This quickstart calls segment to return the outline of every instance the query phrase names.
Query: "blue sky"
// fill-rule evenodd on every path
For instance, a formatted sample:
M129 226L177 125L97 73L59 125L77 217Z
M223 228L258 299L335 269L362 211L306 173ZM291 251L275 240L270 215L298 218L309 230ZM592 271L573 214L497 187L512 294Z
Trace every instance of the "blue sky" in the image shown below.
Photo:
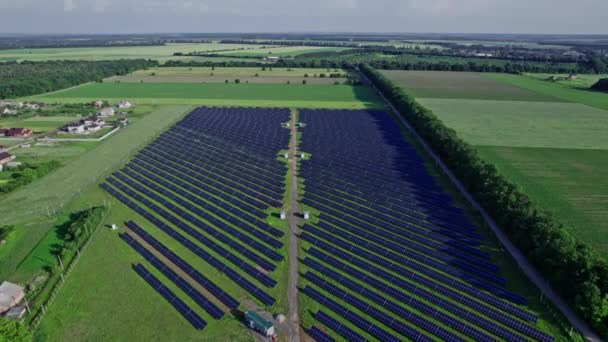
M0 0L0 33L134 33L157 32L443 32L466 33L533 33L608 34L608 0Z

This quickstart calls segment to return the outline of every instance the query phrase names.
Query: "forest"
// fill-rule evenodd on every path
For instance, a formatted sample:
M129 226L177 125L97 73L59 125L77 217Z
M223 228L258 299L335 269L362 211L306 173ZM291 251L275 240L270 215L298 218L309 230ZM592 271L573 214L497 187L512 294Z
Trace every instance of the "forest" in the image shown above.
M551 213L538 207L529 197L518 189L517 185L510 182L498 172L497 168L480 157L475 148L458 137L455 131L450 129L430 111L381 74L367 64L361 64L360 69L382 92L459 178L479 203L483 203L485 209L508 235L510 239L525 255L556 291L602 336L608 338L608 263L584 243L575 238L564 229L563 225L554 218Z
M13 62L0 63L0 98L15 98L48 92L71 87L81 84L94 81L100 81L104 78L117 75L124 75L139 69L145 69L159 64L155 61L140 59L133 59L129 60L95 61L79 61Z

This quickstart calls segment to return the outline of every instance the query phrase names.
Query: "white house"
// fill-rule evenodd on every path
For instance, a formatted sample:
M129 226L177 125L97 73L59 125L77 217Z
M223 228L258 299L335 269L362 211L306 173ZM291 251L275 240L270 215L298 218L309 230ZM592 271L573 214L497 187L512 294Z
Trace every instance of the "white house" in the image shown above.
M36 110L40 109L40 105L37 103L26 103L25 106L26 109L35 110Z
M0 113L3 114L10 115L14 115L18 113L17 110L8 108L9 107L4 107L6 108L0 109Z
M101 130L101 126L97 125L89 125L91 126L87 126L86 129L87 132L96 132L100 130Z
M124 109L131 108L132 106L132 105L129 101L123 100L121 100L118 105L119 108Z
M3 313L18 305L21 300L25 297L24 287L11 283L5 280L0 286L0 313Z
M109 107L102 109L98 114L98 115L103 117L114 116L115 114L114 108L110 107Z
M68 132L74 134L80 134L84 133L85 129L85 127L84 123L78 122L77 123L73 123L71 124L66 127Z
M105 125L105 120L98 116L91 116L89 117L84 119L83 121L85 126L90 126L94 125L101 126Z

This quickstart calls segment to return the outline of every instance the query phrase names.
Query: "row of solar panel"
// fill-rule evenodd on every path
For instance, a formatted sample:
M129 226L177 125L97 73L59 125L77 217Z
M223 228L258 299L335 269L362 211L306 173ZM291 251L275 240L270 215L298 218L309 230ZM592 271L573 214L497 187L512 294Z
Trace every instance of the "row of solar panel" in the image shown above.
M126 233L121 234L121 238L126 242L149 262L166 276L170 280L175 284L185 293L189 296L215 319L218 320L224 316L224 312L204 296L196 289L189 284L185 279L180 276L168 266L165 264L142 245L138 242L130 235Z
M374 197L375 201L373 203L364 197L364 191L359 191L358 196L355 196L358 187L345 184L341 185L331 180L325 179L323 182L311 183L305 185L319 195L328 196L329 200L334 198L338 203L342 201L353 202L360 205L367 204L369 208L400 220L413 220L439 224L446 223L443 221L454 222L458 222L457 218L463 214L442 211L440 207L428 204L423 201L416 199L401 202L401 204L396 204L389 201L383 201ZM475 231L466 224L467 220L463 218L460 224L454 223L450 226L470 233Z
M254 162L263 160L276 155L277 151L287 145L289 137L288 131L283 132L287 134L283 143L280 136L274 144L267 144L273 137L267 137L262 140L258 140L251 136L235 141L226 140L226 132L215 130L207 133L199 131L201 127L184 127L176 126L169 131L172 138L177 138L182 141L194 146L203 147L208 151L215 151L219 153L234 150L235 155L244 157L249 162ZM266 165L259 163L260 168L271 170L277 170L285 167L276 160ZM247 144L242 143L247 140Z
M189 321L191 322L196 329L203 330L207 326L207 322L204 320L195 312L172 292L167 288L141 264L137 264L132 267L139 275L159 293Z
M303 199L306 201L312 201L320 205L324 205L330 210L332 215L345 217L360 224L374 224L378 226L386 226L395 229L400 228L428 235L436 240L441 240L441 235L445 239L449 238L466 245L473 243L478 243L479 237L477 233L460 230L456 227L451 227L447 228L430 222L417 219L412 219L398 220L399 223L391 223L379 218L375 219L372 212L366 213L351 209L347 207L327 201L324 203L320 196L314 194L312 188L309 194Z
M247 156L238 155L238 150L228 148L222 149L215 149L205 144L199 140L189 140L183 139L179 136L173 135L166 138L164 136L155 142L155 145L164 144L164 143L178 146L185 146L205 156L205 159L213 162L217 164L226 164L226 161L229 161L228 165L231 169L244 175L248 175L247 170L254 170L260 173L263 180L275 185L279 185L281 173L284 173L286 165L275 159L274 162L268 162L267 158L263 158L253 155L251 151Z
M177 157L175 151L171 152L167 148L161 153L158 151L151 152L148 150L143 150L141 153L150 157L162 158L175 163L183 165L186 168L190 170L190 174L195 175L203 176L209 179L218 181L222 185L218 185L218 188L229 190L237 190L250 196L253 196L266 203L266 207L273 206L275 207L280 206L278 195L262 188L257 189L257 191L252 190L249 186L240 185L239 183L233 180L232 181L213 172L207 170L200 166L191 164L184 164L182 158Z
M466 277L459 279L457 274L451 274L455 277L449 277L430 267L426 264L431 264L431 260L426 260L421 263L407 258L399 258L399 263L393 261L395 257L393 254L379 248L374 248L375 252L386 257L385 259L360 247L360 242L347 242L309 225L304 225L305 233L311 233L318 237L335 245L350 251L375 263L388 269L410 269L442 282L458 288L469 289L471 286L464 283L466 282L479 287L497 292L495 295L500 296L508 296L510 293L500 288L496 288L491 284L472 277Z
M158 183L169 182L202 198L215 206L221 209L267 233L275 237L282 237L285 233L269 225L262 221L267 215L262 211L250 206L243 206L244 202L228 196L222 196L222 192L217 192L212 188L204 186L202 188L194 184L187 182L187 178L178 178L166 173L159 169L151 165L145 165L146 168L158 171L154 173L150 172L139 166L141 163L131 162L126 166L130 169L137 172ZM282 246L273 242L272 245L278 248ZM214 195L224 200L220 202Z
M307 332L308 335L318 342L335 342L336 340L331 337L326 333L321 330L315 326L312 326Z
M400 339L373 323L348 309L324 295L310 286L307 286L301 291L314 300L325 306L345 319L358 327L364 331L384 342L398 342ZM433 341L427 338L428 339L421 339L415 341Z
M240 303L226 292L220 287L207 278L201 273L159 241L134 222L132 221L127 222L127 227L138 236L171 262L180 268L185 273L194 280L206 290L230 309L235 309L239 307Z
M196 254L219 271L223 273L237 284L249 292L265 304L270 305L274 304L275 299L253 284L248 280L214 257L173 229L159 219L130 200L128 198L104 183L102 187L128 206L186 247ZM188 227L182 222L169 215L167 219L167 213L164 217L161 213L162 209L151 207L151 209L162 216L170 222L183 229ZM219 254L224 256L228 254L227 250L224 254Z
M529 321L536 322L537 317L530 313L506 301L495 297L484 291L444 276L440 277L426 273L422 270L418 270L419 273L389 262L385 263L384 259L361 255L357 252L344 252L333 245L304 232L300 237L333 255L351 263L371 274L379 276L407 290L415 289L417 291L423 290L423 286L451 299L464 304L488 316L502 317L500 310ZM402 275L403 279L393 276L391 272ZM391 271L385 271L383 267ZM365 260L369 260L372 264Z
M239 232L210 214L221 217L224 220L275 248L281 248L283 243L252 227L231 215L227 215L218 208L163 179L153 179L154 183L146 176L130 170L129 168L124 168L123 172L149 188L160 193L173 200L177 203L184 206L197 214L201 218L206 220L224 231L229 233L238 239L255 247L270 258L278 261L282 260L282 256L273 250L268 248L256 241L251 242L249 237ZM197 205L193 206L181 198L184 198Z
M396 262L405 263L410 260L415 260L426 265L442 271L447 274L464 277L462 279L474 279L474 277L501 284L505 283L505 279L480 269L479 264L466 260L460 260L455 256L440 253L434 250L417 246L409 246L406 244L397 244L378 237L380 235L371 235L364 238L358 237L365 234L365 232L356 228L342 224L340 229L320 221L317 226L330 233L341 237L364 248L377 253Z
M362 286L344 276L346 274L388 295L413 308L478 341L488 341L496 339L479 330L475 326L479 327L497 336L510 341L526 341L524 337L472 311L455 304L425 290L420 290L413 286L407 286L408 290L412 293L423 298L428 302L436 305L453 314L458 319L454 318L399 290L369 275L336 260L317 250L313 250L309 252L337 269L344 271L344 273L339 273L308 257L303 260L304 264L358 293L367 293ZM549 336L535 328L512 319L506 315L502 315L502 321L510 323L510 327L524 334L540 340L545 340ZM376 296L377 302L383 300ZM465 324L462 320L470 322Z
M266 217L258 214L270 206L265 203L260 195L256 193L247 194L227 187L218 182L205 177L193 171L174 162L159 156L148 156L143 153L139 153L131 162L144 167L152 165L158 169L163 169L168 170L182 178L194 186L199 187L202 183L206 186L201 188L206 189L226 201L232 202L239 202L241 206L252 206L258 209L254 212L259 218ZM240 199L247 199L248 203Z
M261 271L242 260L225 248L219 245L203 234L193 228L180 219L171 214L136 192L119 182L110 176L107 181L137 201L143 204L168 221L174 224L207 247L225 258L242 270L257 279L263 284L269 287L275 287L276 281ZM169 208L175 213L199 228L212 234L216 234L216 237L221 235L230 243L232 248L246 257L250 252L242 246L238 245L232 240L187 213L171 204L148 190L143 189L142 193Z
M363 300L347 292L309 271L303 276L309 281L336 297L358 309L399 333L413 340L417 340L423 337L424 335L409 325L397 320L392 316L377 308L368 304ZM384 308L393 312L410 324L421 328L440 338L445 341L457 341L464 342L464 339L455 334L420 316L396 304L392 301L380 296L368 291L364 293L365 298L380 302Z
M342 336L347 340L351 342L367 342L369 341L351 329L325 313L320 309L315 315L315 319L327 327L331 329L337 333Z

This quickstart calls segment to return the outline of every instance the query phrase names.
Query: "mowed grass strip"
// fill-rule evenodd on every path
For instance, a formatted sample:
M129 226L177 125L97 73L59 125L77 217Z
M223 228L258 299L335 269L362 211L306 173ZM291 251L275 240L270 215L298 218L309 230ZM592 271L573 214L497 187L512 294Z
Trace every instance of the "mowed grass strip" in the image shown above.
M90 83L82 86L55 93L34 97L38 100L50 102L84 102L100 98L108 99L112 101L127 98L137 103L150 103L197 104L237 106L309 107L354 108L373 108L382 107L382 103L369 87L361 86L335 85L238 84L211 84L175 83Z
M405 89L405 91L415 97L426 98L449 98L472 99L503 100L534 101L564 101L550 95L546 95L502 82L486 77L483 73L465 72L421 71L391 70L381 70L382 73L398 85Z
M590 90L582 89L544 80L541 80L530 77L506 74L489 74L485 77L513 86L529 90L544 95L560 99L563 101L574 102L583 104L608 111L608 94Z
M605 176L605 171L608 167L608 150L596 150L537 148L525 148L477 146L483 158L498 166L500 172L516 183L535 201L539 203L544 207L550 209L559 220L564 223L567 230L592 246L601 254L608 257L608 180Z
M600 149L608 148L608 112L576 103L509 101L490 101L463 99L433 99L423 98L418 100L421 104L430 109L449 127L455 130L461 138L474 145L495 146Z

